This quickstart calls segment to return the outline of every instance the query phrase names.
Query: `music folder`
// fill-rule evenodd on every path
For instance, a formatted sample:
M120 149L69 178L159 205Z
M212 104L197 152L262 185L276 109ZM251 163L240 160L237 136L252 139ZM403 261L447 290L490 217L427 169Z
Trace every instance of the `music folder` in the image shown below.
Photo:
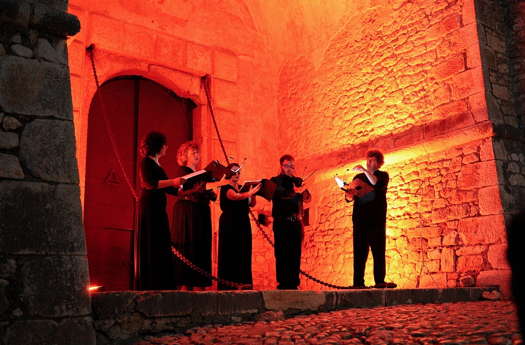
M257 180L245 181L242 187L241 188L240 192L246 192L249 190L250 186L255 186L261 183L261 187L260 190L254 195L258 195L264 198L269 201L271 201L275 192L275 190L277 186L275 183L270 180L266 179L259 179L261 180Z
M183 190L187 190L192 188L196 183L201 182L213 182L221 180L228 170L227 168L218 162L219 161L214 160L209 163L205 168L183 176L182 177L185 181L183 184Z

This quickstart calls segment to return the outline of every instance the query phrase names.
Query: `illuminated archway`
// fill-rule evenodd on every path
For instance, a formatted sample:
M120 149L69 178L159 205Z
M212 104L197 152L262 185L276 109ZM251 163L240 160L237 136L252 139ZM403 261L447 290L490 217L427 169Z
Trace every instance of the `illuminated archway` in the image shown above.
M138 172L137 168L140 161L139 148L141 138L153 129L167 134L170 149L162 165L168 173L174 169L176 164L175 151L177 146L193 137L193 120L192 111L195 105L191 100L178 97L175 93L150 80L135 76L126 76L113 79L102 85L95 95L90 108L89 117L89 129L87 141L86 176L86 184L84 204L84 215L91 280L93 284L102 285L108 290L124 290L133 287L134 273L134 249L136 229L136 199L139 189Z

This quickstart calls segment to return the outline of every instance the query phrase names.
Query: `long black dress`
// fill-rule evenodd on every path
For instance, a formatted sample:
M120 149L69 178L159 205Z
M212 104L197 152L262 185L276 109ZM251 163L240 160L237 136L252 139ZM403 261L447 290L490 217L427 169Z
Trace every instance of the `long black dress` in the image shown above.
M174 288L173 271L173 265L170 241L169 223L166 211L166 193L177 195L177 189L172 187L157 189L159 181L169 179L164 171L152 158L146 157L142 160L141 169L142 192L139 207L139 225L140 223L138 244L139 252L139 272L137 288L141 290L151 290L170 289Z
M249 217L249 199L237 200L232 200L227 198L226 193L231 189L237 192L232 185L221 186L220 195L220 205L222 212L219 221L219 238L218 261L218 277L237 283L252 285L252 271L251 267L252 247L252 240L251 227ZM219 283L218 287L221 291L233 288Z
M174 206L171 230L171 237L174 247L194 264L207 272L211 272L211 241L212 235L211 212L209 204L211 200L215 200L216 196L214 192L204 189L206 185L202 185L200 190L183 196L181 192ZM211 279L202 275L188 267L176 257L174 262L176 286L202 287L211 286ZM177 177L186 175L194 172L191 168L183 166L179 168L176 174Z

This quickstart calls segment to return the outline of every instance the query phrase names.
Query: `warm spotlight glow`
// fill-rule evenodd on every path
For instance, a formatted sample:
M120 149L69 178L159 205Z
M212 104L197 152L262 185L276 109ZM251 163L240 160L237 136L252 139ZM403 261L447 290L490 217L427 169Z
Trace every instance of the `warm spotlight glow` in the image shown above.
M100 291L103 287L104 286L98 285L88 285L87 289L88 293L94 293Z

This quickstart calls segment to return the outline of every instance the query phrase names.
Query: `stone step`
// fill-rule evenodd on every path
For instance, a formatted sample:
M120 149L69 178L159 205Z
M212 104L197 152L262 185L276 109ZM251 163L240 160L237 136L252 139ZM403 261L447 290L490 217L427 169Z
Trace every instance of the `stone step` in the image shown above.
M209 324L227 324L258 320L275 320L299 314L304 314L351 308L366 308L390 306L405 304L438 303L477 301L482 299L483 292L496 290L494 287L471 288L424 289L382 289L311 291L287 290L214 292L161 291L146 291L100 292L92 295L92 301L95 327L98 335L97 344L112 344L141 335L168 332L180 332L193 327Z

